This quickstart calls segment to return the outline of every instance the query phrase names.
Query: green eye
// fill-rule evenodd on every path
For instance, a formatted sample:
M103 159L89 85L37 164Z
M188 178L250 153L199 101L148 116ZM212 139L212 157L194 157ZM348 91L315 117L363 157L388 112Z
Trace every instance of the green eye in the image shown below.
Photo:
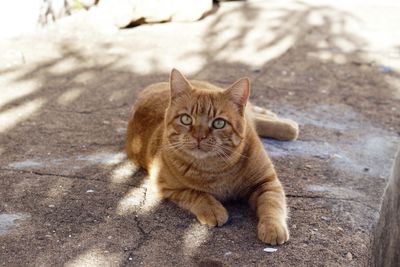
M189 115L185 114L184 114L180 116L180 122L184 125L191 125L192 123L192 119Z
M212 126L216 129L221 129L225 127L226 123L226 121L224 119L218 118L214 120L212 124Z

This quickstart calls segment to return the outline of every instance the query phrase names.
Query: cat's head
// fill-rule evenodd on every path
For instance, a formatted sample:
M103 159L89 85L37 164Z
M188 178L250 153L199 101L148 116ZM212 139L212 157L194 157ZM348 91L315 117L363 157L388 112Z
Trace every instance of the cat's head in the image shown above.
M249 78L242 78L226 89L212 90L206 88L202 88L201 83L196 83L192 84L177 70L173 68L170 78L170 85L171 95L170 104L166 112L165 122L166 132L166 137L168 140L168 149L178 150L186 154L191 155L197 158L205 158L211 156L216 156L225 157L235 152L235 150L241 143L243 139L245 130L245 109L248 99L250 91Z

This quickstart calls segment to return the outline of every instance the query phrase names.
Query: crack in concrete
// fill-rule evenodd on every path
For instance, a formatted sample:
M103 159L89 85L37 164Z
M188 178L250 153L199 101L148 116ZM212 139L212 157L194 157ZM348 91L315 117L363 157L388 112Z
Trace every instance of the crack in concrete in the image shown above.
M135 246L127 249L129 252L123 265L124 266L128 265L133 260L134 252L140 249L149 238L149 234L145 230L142 225L138 214L134 215L134 221L136 226L139 230L140 234L140 238ZM1 171L8 171L12 172L27 173L42 176L52 176L65 178L70 179L77 179L91 181L97 181L105 183L109 183L103 180L95 179L88 179L83 176L66 175L35 171L27 170L19 170L8 168L0 168ZM143 198L140 202L139 206L136 213L139 213L146 202L147 194L147 189L148 188L144 187L144 193ZM120 185L127 186L134 186L126 183L121 183Z
M138 214L135 214L134 219L135 224L137 228L138 228L141 235L141 238L139 239L137 245L129 249L129 253L125 261L123 266L125 266L129 264L129 262L132 262L134 254L134 252L140 249L149 238L149 236L147 232L146 232L141 224L140 219ZM143 198L140 202L138 209L137 209L136 213L140 213L141 209L145 205L146 201L147 193L147 189L148 188L144 187L144 191Z
M52 176L65 178L70 179L76 179L88 181L96 181L108 184L109 184L111 183L110 182L98 179L93 179L87 178L84 176L67 175L61 174L51 173L28 170L24 170L7 168L0 168L0 171L7 171L21 173L25 173L32 174L40 176ZM127 187L135 187L135 185L134 184L126 183L112 183L110 184L114 184L121 185Z

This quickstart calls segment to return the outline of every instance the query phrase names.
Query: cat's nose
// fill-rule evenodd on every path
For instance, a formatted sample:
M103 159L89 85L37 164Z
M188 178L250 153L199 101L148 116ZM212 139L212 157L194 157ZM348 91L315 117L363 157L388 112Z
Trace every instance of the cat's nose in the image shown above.
M204 131L194 131L192 134L194 138L198 141L199 144L201 142L199 141L206 139L207 137L207 133Z

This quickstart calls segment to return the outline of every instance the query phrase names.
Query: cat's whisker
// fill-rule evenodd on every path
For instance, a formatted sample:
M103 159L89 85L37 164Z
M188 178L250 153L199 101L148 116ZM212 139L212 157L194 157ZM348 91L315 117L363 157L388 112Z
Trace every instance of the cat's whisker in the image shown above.
M225 158L224 154L221 154L221 151L215 150L215 152L216 152L218 157L224 161L226 165L230 165L230 164Z
M227 151L227 152L231 152L229 153L240 155L242 157L247 158L249 157L245 155L236 151L235 150L225 146L223 146L219 144L215 144L216 147L222 150L228 150ZM224 152L226 153L225 151Z
M185 145L190 144L190 142L184 142L181 141L173 143L162 144L157 148L164 148L170 150L168 149L172 149L184 146Z

